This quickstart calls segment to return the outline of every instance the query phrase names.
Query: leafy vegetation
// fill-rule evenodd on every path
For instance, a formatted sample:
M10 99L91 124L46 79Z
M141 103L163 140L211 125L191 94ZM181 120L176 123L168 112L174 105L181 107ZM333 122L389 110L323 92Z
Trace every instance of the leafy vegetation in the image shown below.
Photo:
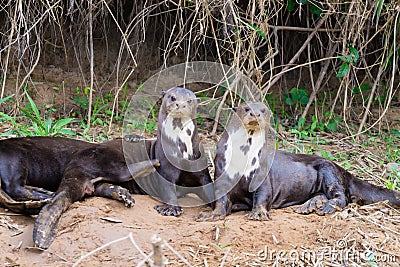
M41 116L39 111L36 105L30 96L26 94L29 103L24 107L26 108L19 107L19 109L29 120L27 124L22 124L17 122L19 118L8 115L0 111L0 118L1 120L10 122L14 128L1 134L3 136L9 136L13 135L20 136L58 136L75 135L76 133L70 129L65 127L75 121L73 118L64 118L57 120L50 118L46 118ZM8 96L0 101L2 103L10 99L13 96Z

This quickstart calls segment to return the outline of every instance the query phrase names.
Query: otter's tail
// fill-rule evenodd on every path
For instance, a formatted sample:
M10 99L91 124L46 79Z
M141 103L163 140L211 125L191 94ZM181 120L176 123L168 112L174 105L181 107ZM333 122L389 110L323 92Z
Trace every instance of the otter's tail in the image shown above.
M387 200L394 206L400 207L400 192L398 191L392 190L371 184L363 180L359 179L355 177L352 177L349 182L349 186L350 202L357 203L362 205L366 205Z
M67 191L62 191L57 193L50 203L44 206L40 212L35 222L33 232L33 239L36 246L43 249L47 249L51 244L56 236L60 217L61 217L62 213L68 209L71 204L70 198L67 195Z

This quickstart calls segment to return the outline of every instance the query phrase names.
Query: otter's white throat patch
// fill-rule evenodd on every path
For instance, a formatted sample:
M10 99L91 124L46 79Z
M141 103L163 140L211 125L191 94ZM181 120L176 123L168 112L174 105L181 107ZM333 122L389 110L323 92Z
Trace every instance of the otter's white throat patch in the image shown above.
M183 159L189 159L190 156L193 156L192 137L194 133L195 126L191 118L179 118L180 123L177 124L177 119L171 116L167 116L167 118L163 122L163 132L165 136L170 139L177 144L179 140L186 146L186 151L183 151ZM176 149L179 149L178 145Z
M251 173L252 172L260 167L259 157L258 154L260 150L265 144L265 135L264 131L259 131L255 132L250 136L245 129L241 127L236 131L229 135L227 142L227 146L225 154L226 162L225 171L229 177L233 178L239 174L248 178Z

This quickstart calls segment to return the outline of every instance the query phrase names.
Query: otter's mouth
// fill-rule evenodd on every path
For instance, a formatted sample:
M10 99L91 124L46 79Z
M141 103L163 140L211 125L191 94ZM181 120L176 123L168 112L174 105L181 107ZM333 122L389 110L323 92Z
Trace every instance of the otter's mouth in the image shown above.
M259 126L259 124L257 120L253 121L248 122L248 125L251 126Z

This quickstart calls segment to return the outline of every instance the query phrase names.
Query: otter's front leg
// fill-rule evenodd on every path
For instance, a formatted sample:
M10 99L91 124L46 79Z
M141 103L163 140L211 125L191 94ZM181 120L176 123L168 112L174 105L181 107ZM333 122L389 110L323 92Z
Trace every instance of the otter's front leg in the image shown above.
M154 207L157 212L164 216L173 216L177 217L183 213L183 210L178 204L176 188L175 184L168 182L159 188L160 191L159 195L164 204L157 205Z
M271 209L272 203L272 194L270 180L264 175L264 180L260 186L253 192L253 206L251 211L247 214L247 218L253 220L260 220L258 221L267 220L271 220L271 217L269 211ZM262 174L257 175L262 177ZM260 177L257 178L261 179Z
M96 196L108 198L116 200L122 202L127 207L132 207L136 204L129 191L129 190L120 186L107 183L103 183L95 186L94 195Z
M215 206L212 212L210 213L200 213L198 217L197 216L197 221L214 221L221 220L225 219L227 215L229 215L231 208L230 208L232 205L227 195L225 195L215 201Z
M201 221L213 221L226 219L224 218L231 213L233 204L230 198L230 193L236 181L229 178L229 176L224 172L220 177L218 177L214 183L215 195L216 200L215 205L211 213L201 213L196 220Z
M178 205L178 202L176 186L176 181L179 176L179 172L173 171L169 173L165 172L166 168L162 169L162 164L159 171L160 176L159 179L157 188L158 196L164 204L157 205L154 207L157 212L164 216L173 216L177 217L183 213L183 209ZM169 178L168 180L165 178Z

